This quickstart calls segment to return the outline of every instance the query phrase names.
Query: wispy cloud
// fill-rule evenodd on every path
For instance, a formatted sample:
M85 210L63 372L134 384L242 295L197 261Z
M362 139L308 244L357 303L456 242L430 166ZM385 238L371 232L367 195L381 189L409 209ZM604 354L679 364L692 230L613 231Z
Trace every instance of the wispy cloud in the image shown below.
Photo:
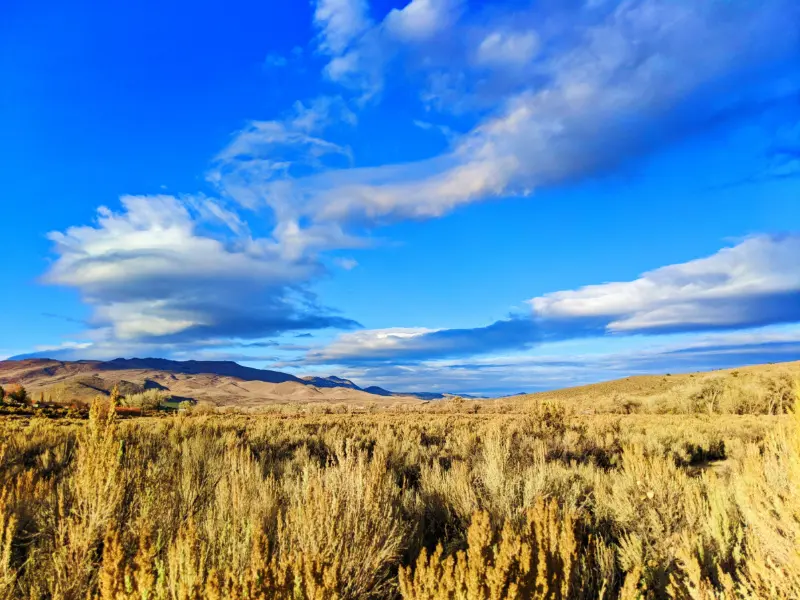
M530 64L539 49L539 37L532 31L516 32L496 31L488 34L481 42L476 51L476 59L479 64L513 66L523 67Z
M352 270L358 266L358 262L355 259L342 257L343 258L338 258L334 261L337 266L343 269L348 271Z
M539 329L531 318L517 318L498 321L486 327L467 329L451 329L433 330L421 328L399 328L359 331L342 335L334 342L321 350L308 353L303 360L303 364L351 364L384 362L389 363L412 363L434 358L446 357L469 356L512 349L519 350L530 346L540 340Z
M338 167L319 158L343 153L343 149L320 136L292 135L280 140L285 158L276 164L272 139L267 153L227 153L226 171L237 176L217 178L220 191L248 206L263 205L275 211L280 227L286 227L294 237L314 239L328 247L352 243L352 230L399 220L439 217L460 206L497 197L529 194L537 188L561 184L608 171L684 136L762 111L776 103L786 103L800 87L796 77L777 89L761 85L757 74L790 57L800 55L798 32L785 32L786 19L799 16L796 3L781 0L765 3L690 3L656 0L597 3L561 11L546 24L527 14L478 25L460 12L460 4L417 0L377 25L371 18L363 1L327 0L317 3L316 20L320 33L320 50L332 57L329 69L339 60L353 71L369 78L374 65L362 65L363 54L372 62L392 52L420 53L426 42L424 32L446 26L452 37L469 44L455 69L465 82L483 82L482 69L500 73L508 85L496 86L504 92L491 100L495 110L478 112L473 128L452 140L452 149L424 161L365 168ZM407 67L433 79L448 72L439 70L435 46L443 44L436 35L424 52L425 59ZM254 124L230 145L232 149L262 133L263 124ZM389 38L400 22L420 33L412 39ZM479 89L455 88L461 98L481 94ZM440 91L446 101L447 83Z
M370 40L375 38L374 24L369 15L369 8L366 0L319 0L315 3L314 24L318 32L318 46L320 53L328 57L329 61L324 70L328 78L335 82L360 90L365 99L378 92L382 85L382 70L376 44ZM372 53L366 48L372 48Z
M339 56L345 53L360 36L372 26L372 22L368 14L369 7L366 0L319 0L316 4L314 15L314 21L318 28L320 37L319 44L320 50L334 56Z

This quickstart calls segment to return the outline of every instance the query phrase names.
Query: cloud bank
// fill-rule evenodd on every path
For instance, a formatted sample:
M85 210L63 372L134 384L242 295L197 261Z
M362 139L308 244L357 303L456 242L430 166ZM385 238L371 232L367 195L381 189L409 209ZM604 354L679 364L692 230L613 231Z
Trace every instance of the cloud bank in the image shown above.
M339 375L358 382L368 382L389 389L413 391L441 391L492 396L555 389L642 374L688 372L736 367L751 364L800 360L800 331L795 327L785 330L770 328L745 332L730 332L692 336L688 339L657 341L632 349L608 349L603 352L579 352L553 348L550 352L534 356L522 354L503 354L466 360L452 359L430 360L415 364L371 363L345 365L339 370Z
M433 330L408 328L360 331L343 335L327 347L307 354L305 364L325 364L417 363L427 360L494 353L499 351L524 350L545 342L609 335L658 334L752 328L800 322L800 234L778 236L757 235L705 258L663 267L643 274L633 281L608 283L546 294L529 300L532 313L507 319L479 328Z
M303 285L320 274L320 265L310 260L287 260L274 240L253 238L238 218L207 198L181 200L172 196L126 197L121 200L123 211L116 213L104 208L99 209L96 226L73 227L62 233L50 234L59 256L46 276L46 282L77 288L93 310L91 325L119 342L193 343L224 338L256 338L292 330L356 326L353 321L334 315L319 305Z
M660 268L644 274L634 281L588 286L575 290L552 293L530 300L535 317L543 321L561 323L602 322L605 331L612 333L649 333L754 327L771 324L800 321L800 235L753 237L706 258Z

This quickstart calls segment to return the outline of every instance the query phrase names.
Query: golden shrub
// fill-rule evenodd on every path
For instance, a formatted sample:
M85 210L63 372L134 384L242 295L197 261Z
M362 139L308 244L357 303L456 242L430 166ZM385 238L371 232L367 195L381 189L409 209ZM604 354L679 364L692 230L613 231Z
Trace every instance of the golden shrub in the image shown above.
M711 415L692 413L689 387L671 401L678 414L655 414L646 400L636 414L585 414L556 401L536 405L508 403L451 402L418 409L304 413L286 408L267 414L195 414L119 419L112 402L95 401L87 419L0 418L0 599L186 600L203 598L356 600L549 598L556 599L766 599L800 597L800 427L798 413L759 416L733 413L741 398L725 391ZM785 386L765 389L775 407L785 406ZM725 388L747 390L758 381L743 374Z
M526 510L522 527L516 528L507 521L501 530L492 525L490 516L486 511L475 512L467 534L467 548L445 558L441 544L430 556L424 549L413 567L401 568L399 575L400 590L404 598L411 600L440 600L453 599L486 600L543 599L565 600L586 592L590 582L578 576L582 565L594 558L595 547L591 538L581 546L576 536L574 516L569 512L562 512L555 501L546 502L540 499L533 508ZM600 589L591 591L602 594L607 582L601 582Z

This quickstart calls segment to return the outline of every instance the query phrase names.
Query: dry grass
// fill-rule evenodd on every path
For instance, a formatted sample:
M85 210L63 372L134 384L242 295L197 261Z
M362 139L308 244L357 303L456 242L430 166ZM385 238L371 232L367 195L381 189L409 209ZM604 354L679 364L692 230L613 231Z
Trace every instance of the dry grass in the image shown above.
M0 420L0 599L192 599L207 598L483 600L498 599L646 598L709 599L800 597L800 419L784 394L765 412L763 398L776 398L782 382L759 390L749 412L695 411L692 390L670 391L670 409L653 414L590 414L553 396L497 402L443 401L419 409L228 414L193 410L165 416L121 420L111 405L95 402L87 420L10 417ZM643 405L664 406L665 399L645 399Z
M589 413L706 414L784 414L791 409L794 397L793 384L800 376L800 362L770 364L700 373L635 376L613 381L519 397L505 401L509 403L524 402L534 399L566 401L579 412Z

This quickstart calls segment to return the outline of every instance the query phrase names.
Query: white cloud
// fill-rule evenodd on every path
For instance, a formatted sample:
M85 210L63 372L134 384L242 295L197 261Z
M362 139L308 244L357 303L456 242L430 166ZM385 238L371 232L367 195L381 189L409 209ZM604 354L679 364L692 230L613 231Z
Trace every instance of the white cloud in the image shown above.
M457 17L462 4L461 0L413 0L402 9L392 9L385 19L383 25L393 37L406 41L417 42L428 39L450 27Z
M660 0L623 1L615 7L585 9L587 14L571 14L570 26L560 25L560 44L545 37L533 68L504 74L512 92L493 101L497 109L451 143L453 148L436 157L417 162L366 168L340 168L320 160L320 156L345 155L345 148L303 132L285 140L291 156L276 162L272 148L258 161L242 156L233 169L238 177L219 182L223 190L251 207L262 201L277 212L279 221L291 220L302 229L337 226L344 232L353 223L371 226L398 219L438 217L464 204L510 195L527 195L538 187L559 184L597 173L643 154L653 147L775 99L756 91L727 86L735 75L796 53L797 34L776 35L794 9L782 0L764 4L734 3L695 4ZM517 52L521 57L533 52L534 40L516 29L492 26L478 40L486 57ZM366 39L381 28L375 25L358 40L356 54L380 55L385 42L377 42L377 51ZM336 58L349 62L350 45L330 42L326 47L342 51ZM423 14L434 5L419 3L417 10ZM451 36L458 38L462 30L451 24ZM362 32L363 19L360 25L344 29ZM295 165L312 167L301 174ZM433 49L424 56L435 63ZM402 10L410 12L416 1Z
M382 87L383 55L379 39L380 33L369 16L367 3L363 0L317 0L315 4L314 24L319 33L318 46L319 52L330 58L324 70L325 75L332 81L360 91L362 103L376 95Z
M49 272L48 280L57 283L85 287L89 290L119 284L127 286L141 278L149 279L164 274L173 277L179 265L180 276L191 278L196 276L235 277L253 271L260 276L283 283L297 279L298 269L304 277L303 266L291 265L274 260L277 248L264 240L242 239L236 242L236 247L228 247L220 240L200 235L186 205L173 196L125 196L120 199L125 212L115 213L106 208L99 209L97 227L71 227L64 233L54 232L49 237L55 244L59 257Z
M96 226L72 227L63 233L50 233L58 257L47 274L46 282L78 288L87 303L94 308L92 323L97 329L109 329L112 338L120 341L165 338L255 337L285 330L347 325L346 320L328 315L306 294L297 294L305 284L321 272L319 264L303 257L293 260L285 259L276 240L251 238L248 234L215 237L213 223L203 232L203 223L190 207L198 201L186 202L171 196L126 196L121 199L123 212L115 213L105 208L99 210Z
M486 36L480 44L477 50L476 60L479 64L495 66L523 66L530 63L538 51L539 45L538 37L533 31L518 32L494 31Z
M355 259L349 258L335 258L335 264L341 268L348 271L355 269L358 265L358 263Z
M256 121L249 123L215 159L213 168L208 175L208 180L219 187L228 196L241 205L250 208L257 208L266 204L275 210L279 219L289 209L292 177L306 175L323 169L327 160L344 159L349 162L351 155L349 149L321 138L299 128L316 120L303 113L299 113L288 122L272 121Z
M93 342L86 342L67 341L56 345L38 345L33 348L37 352L46 352L68 350L80 351L91 347Z
M331 125L338 123L353 126L357 124L357 117L340 96L318 96L310 101L307 106L301 101L295 102L293 115L288 122L288 126L293 129L307 132L320 131Z
M391 363L396 364L412 364L431 359L459 356L471 356L495 352L528 348L541 341L539 329L532 319L525 317L503 319L484 327L457 329L402 328L367 330L342 335L326 347L309 352L303 359L304 364L316 364L340 361L347 364Z
M445 125L433 123L426 121L415 119L412 124L419 128L428 131L438 131L448 142L456 138L456 133L449 127Z
M398 327L392 328L369 330L362 330L340 335L336 340L316 354L316 362L326 362L335 363L340 360L363 353L380 352L378 353L389 352L402 347L410 340L426 335L436 330L424 328L406 328Z
M722 327L746 327L761 323L800 320L800 236L759 236L750 238L732 247L723 249L709 257L660 268L644 274L634 281L587 286L577 290L556 292L532 299L530 303L538 319L557 321L599 319L606 323L607 330L616 333L677 329L696 329Z
M207 179L218 188L221 194L242 206L252 209L268 206L274 213L275 223L271 233L282 259L296 261L327 249L363 247L366 242L344 231L340 223L330 220L308 220L302 208L303 199L293 182L296 178L311 179L311 174L323 171L332 165L351 162L352 158L349 148L325 140L315 133L335 124L354 124L355 116L339 97L320 97L305 105L298 102L291 113L282 121L255 121L248 124L215 159ZM300 222L305 219L307 223L301 227Z
M602 338L607 334L630 335L648 333L705 332L717 329L749 329L800 322L800 235L752 237L733 247L723 249L709 257L660 268L645 274L635 281L589 286L577 290L553 292L530 300L533 314L513 316L484 326L459 329L404 328L369 330L343 334L329 345L306 354L302 364L340 363L348 365L389 364L418 364L432 360L462 356L478 356L545 346L559 340ZM722 338L707 337L715 345ZM743 333L744 337L752 341L750 333ZM732 337L723 338L730 344Z
M336 368L339 375L355 381L360 385L377 385L391 390L406 391L429 391L437 389L453 393L497 395L568 387L640 374L664 374L737 367L752 364L798 360L800 356L800 328L795 327L767 328L744 332L666 336L656 344L651 338L631 347L608 344L596 350L590 351L560 348L560 344L549 344L537 349L537 354L517 353L470 358L466 360L430 360L411 365L399 363L355 364L346 360L339 363L331 361L328 368Z
M381 22L377 23L370 18L367 4L359 0L315 0L314 24L319 33L318 50L330 59L323 71L328 79L358 93L359 104L363 104L378 97L384 86L385 70L394 59L408 50L415 50L419 47L429 48L433 45L441 42L441 35L447 36L460 15L463 0L413 0L401 9L392 9Z
M372 26L372 22L368 15L368 6L366 0L318 0L314 12L314 22L320 32L320 50L333 56L343 55L352 45L357 38L363 34Z
M354 322L331 314L317 303L305 287L325 271L315 254L331 246L339 248L363 245L331 221L299 227L300 216L291 211L291 198L281 192L282 180L291 175L318 170L330 159L349 161L349 150L313 134L335 124L352 124L356 118L339 96L321 96L304 104L298 102L283 121L251 122L216 158L208 179L239 205L257 208L263 206L266 193L277 218L269 237L255 238L242 214L232 208L232 204L200 195L179 198L167 195L122 197L122 212L99 208L97 224L49 234L58 257L45 277L47 282L77 288L93 309L90 334L96 338L91 350L100 356L119 348L146 350L156 338L161 345L179 341L184 344L210 339L252 338L288 330L353 326Z
M310 163L327 154L336 154L349 155L349 150L343 147L314 136L310 136L304 128L318 122L321 117L316 113L311 113L304 109L288 124L277 121L253 121L235 137L232 143L217 156L215 160L223 162L238 159L245 163L249 157L271 154L276 145L292 149L299 149L299 158L306 159ZM296 159L292 161L286 160L278 161L273 159L272 164L290 167L298 161Z

